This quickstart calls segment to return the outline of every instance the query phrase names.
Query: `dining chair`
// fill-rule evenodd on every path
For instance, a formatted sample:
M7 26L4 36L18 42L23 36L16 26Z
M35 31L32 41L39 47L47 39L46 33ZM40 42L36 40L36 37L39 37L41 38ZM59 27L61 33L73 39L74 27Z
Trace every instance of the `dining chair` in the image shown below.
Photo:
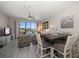
M48 55L51 55L51 44L50 44L42 39L41 38L40 34L36 32L35 33L38 45L37 46L37 56L41 57L40 58L44 57Z
M52 52L56 51L58 53L53 53L53 57L57 57L59 53L60 55L61 53L62 57L63 55L65 59L69 54L70 59L71 57L72 59L72 47L78 39L78 35L71 35L73 36L68 36L67 40L65 45L61 43L55 44L52 46L53 48ZM59 54L60 59L61 57Z

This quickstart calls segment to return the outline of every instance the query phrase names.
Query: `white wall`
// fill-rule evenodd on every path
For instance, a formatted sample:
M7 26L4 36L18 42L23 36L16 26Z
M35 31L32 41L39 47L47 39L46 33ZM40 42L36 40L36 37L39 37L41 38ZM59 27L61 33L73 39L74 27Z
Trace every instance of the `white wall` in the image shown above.
M19 34L19 21L16 21L16 35L18 38Z
M7 25L10 26L12 34L15 34L16 33L16 29L15 18L11 18L7 16L1 12L0 13L0 29L1 29L7 26Z
M5 27L9 24L9 20L7 16L0 12L0 28L4 28Z
M9 25L11 29L11 33L15 35L16 35L16 19L12 17L13 18L9 18L9 22L10 21Z
M49 28L55 27L60 30L62 31L74 33L79 33L79 9L75 7L76 8L72 7L68 9L63 11L63 12L57 15L53 18L49 20L50 22L49 21L50 25ZM66 28L62 29L61 26L61 18L68 16L72 16L73 14L74 18L74 27L72 28Z

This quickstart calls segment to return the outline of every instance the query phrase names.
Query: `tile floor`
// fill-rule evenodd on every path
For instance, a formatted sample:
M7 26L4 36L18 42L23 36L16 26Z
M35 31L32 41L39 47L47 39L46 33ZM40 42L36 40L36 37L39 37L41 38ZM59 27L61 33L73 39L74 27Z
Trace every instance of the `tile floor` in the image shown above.
M19 48L18 48L17 44L18 46L17 41L18 43L17 39L15 39L11 41L12 42L2 48L0 48L0 58L37 58L36 52L37 50L37 45L33 45L31 42L31 45L29 47ZM78 53L74 54L72 55L74 56ZM77 57L79 58L79 54ZM50 56L49 55L49 57L50 57Z
M28 47L20 48L18 48L17 44L17 40L12 40L12 42L6 46L2 48L0 48L0 58L35 58L36 56L36 52L37 46L32 44Z

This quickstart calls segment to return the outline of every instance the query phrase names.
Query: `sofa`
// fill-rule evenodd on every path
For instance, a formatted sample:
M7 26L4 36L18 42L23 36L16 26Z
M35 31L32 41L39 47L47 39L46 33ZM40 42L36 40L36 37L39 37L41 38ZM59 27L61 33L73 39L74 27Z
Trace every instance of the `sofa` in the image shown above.
M30 39L28 37L24 36L20 36L19 38L18 36L18 47L20 48L30 46Z

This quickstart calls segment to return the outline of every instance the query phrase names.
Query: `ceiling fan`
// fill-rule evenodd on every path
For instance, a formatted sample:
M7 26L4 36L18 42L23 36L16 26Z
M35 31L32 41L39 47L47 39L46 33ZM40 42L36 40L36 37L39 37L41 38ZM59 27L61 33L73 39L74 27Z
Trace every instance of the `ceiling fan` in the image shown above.
M30 10L30 6L26 6L25 4L25 9L29 8L28 9L28 14L27 18L30 20L32 20L36 19L32 14L31 16ZM26 13L26 15L27 15L27 14Z

